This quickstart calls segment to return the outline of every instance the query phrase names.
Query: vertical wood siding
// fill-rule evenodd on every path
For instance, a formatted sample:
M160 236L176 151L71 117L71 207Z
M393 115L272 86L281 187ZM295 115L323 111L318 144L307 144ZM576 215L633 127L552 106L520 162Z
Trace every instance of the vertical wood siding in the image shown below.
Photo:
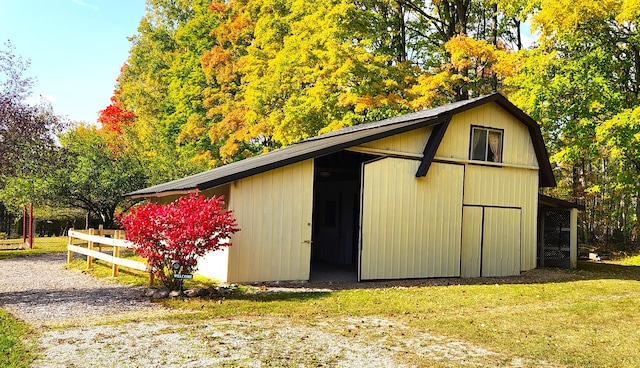
M520 274L520 246L521 214L519 209L496 208L488 207L484 209L482 252L482 266L481 275L484 277L496 277L516 275Z
M229 183L225 185L219 186L202 191L201 194L206 196L209 197L215 196L219 197L223 196L224 198L225 204L228 205L229 203L230 187Z
M420 161L386 158L365 165L363 189L362 246L361 255L361 279L383 279L460 276L460 249L462 206L463 166L438 163L434 163L425 178L416 178L415 173Z
M479 277L480 273L481 251L483 223L483 207L473 207L465 206L463 209L463 225L461 251L461 277Z
M502 167L490 167L475 165L467 165L465 175L464 205L471 205L501 207L516 207L521 209L521 257L520 262L521 270L528 270L536 267L536 251L538 195L538 170L532 170Z
M433 127L425 127L408 132L385 138L363 144L362 146L370 148L416 154L422 154Z
M495 103L490 103L466 111L453 116L452 120L436 153L436 157L461 159L466 161L469 157L471 126L475 125L504 130L503 155L504 163L538 167L538 164L528 128L518 120Z
M229 206L234 212L241 230L232 237L233 246L229 250L229 273L228 282L242 282L288 280L308 280L310 265L310 248L311 232L313 193L313 159L301 162L239 180L231 184Z

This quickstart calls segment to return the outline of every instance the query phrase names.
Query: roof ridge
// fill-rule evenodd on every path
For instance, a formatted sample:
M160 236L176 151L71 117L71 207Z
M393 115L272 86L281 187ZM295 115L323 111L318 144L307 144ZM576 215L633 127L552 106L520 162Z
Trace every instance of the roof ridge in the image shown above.
M418 127L436 124L446 116L459 113L485 103L495 102L527 126L531 135L538 159L541 163L540 174L540 183L544 186L555 186L555 181L544 142L537 123L525 113L510 102L500 92L456 102L433 108L369 123L352 126L307 139L292 145L271 151L267 153L231 163L206 171L125 194L128 197L156 196L189 191L197 189L203 190L259 173L294 163L332 153L365 142L408 131Z
M398 124L405 123L409 121L436 118L442 113L447 113L465 105L475 103L480 100L488 99L500 94L496 92L491 94L480 96L465 100L458 101L444 105L429 108L376 121L359 124L341 128L334 131L311 137L305 139L297 142L295 144L311 141L315 141L364 130L373 129Z

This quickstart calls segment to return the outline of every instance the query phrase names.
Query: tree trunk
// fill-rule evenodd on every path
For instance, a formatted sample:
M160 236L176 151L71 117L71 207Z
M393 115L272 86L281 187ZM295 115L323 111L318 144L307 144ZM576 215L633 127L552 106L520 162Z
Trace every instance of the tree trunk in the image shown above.
M491 43L497 47L498 43L498 11L497 4L492 5L492 28ZM498 79L496 73L492 71L491 82L491 88L492 92L497 92L498 88Z
M398 9L400 25L400 45L401 57L400 61L403 62L407 61L406 38L406 33L405 12L404 8L401 3Z
M516 30L517 45L517 50L521 50L523 47L522 42L521 23L519 19L514 19Z

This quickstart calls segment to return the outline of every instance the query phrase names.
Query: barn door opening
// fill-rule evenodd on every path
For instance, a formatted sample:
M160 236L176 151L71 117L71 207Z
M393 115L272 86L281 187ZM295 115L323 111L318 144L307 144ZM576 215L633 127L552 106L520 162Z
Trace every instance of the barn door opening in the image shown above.
M521 241L521 208L510 208L479 206L465 206L463 210L463 224L461 270L461 277L497 277L517 275L520 273Z
M315 159L313 222L311 256L311 269L310 280L357 281L357 268L359 229L361 175L361 167L363 162L370 160L376 156L347 151L335 153Z

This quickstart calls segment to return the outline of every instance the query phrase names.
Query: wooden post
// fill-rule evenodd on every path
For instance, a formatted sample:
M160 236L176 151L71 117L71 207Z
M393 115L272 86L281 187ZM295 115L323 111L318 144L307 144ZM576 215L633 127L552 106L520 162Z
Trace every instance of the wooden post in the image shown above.
M73 258L73 252L69 250L68 249L67 259L67 263L68 263L72 262ZM73 229L69 229L68 235L69 239L68 242L68 246L73 244L73 240L71 232L73 231Z
M27 241L27 217L28 215L27 208L25 205L23 212L23 229L22 233L23 237L23 246Z
M537 245L538 261L537 268L543 268L545 259L544 252L544 237L545 229L544 231L545 223L545 213L546 213L545 209L540 209L538 216L538 238Z
M119 258L120 252L120 247L114 245L113 250L113 257L115 258ZM117 278L118 274L118 265L114 263L113 262L112 269L112 276ZM119 230L115 230L113 238L116 239L121 239L121 231ZM100 231L102 231L102 225L100 225Z
M89 268L93 265L92 264L93 257L87 255L87 268ZM88 241L88 248L89 250L93 249L93 243L92 241ZM88 230L88 234L90 235L94 235L95 232L93 228L91 228Z
M99 236L103 236L103 230L104 232L103 224L100 224L98 230L98 234ZM100 243L98 243L98 249L101 253L102 251L102 244Z
M153 287L155 280L154 270L152 266L149 264L147 264L146 269L146 270L149 274L149 287Z
M117 277L118 275L118 265L114 263L112 265L112 275L113 277ZM113 257L115 258L119 258L119 251L120 247L116 246L114 246L113 249Z
M578 228L577 230L578 209L572 208L570 211L570 269L577 269L578 247L578 241L577 236Z
M31 249L33 248L34 236L34 232L33 207L33 203L29 204L29 248Z

